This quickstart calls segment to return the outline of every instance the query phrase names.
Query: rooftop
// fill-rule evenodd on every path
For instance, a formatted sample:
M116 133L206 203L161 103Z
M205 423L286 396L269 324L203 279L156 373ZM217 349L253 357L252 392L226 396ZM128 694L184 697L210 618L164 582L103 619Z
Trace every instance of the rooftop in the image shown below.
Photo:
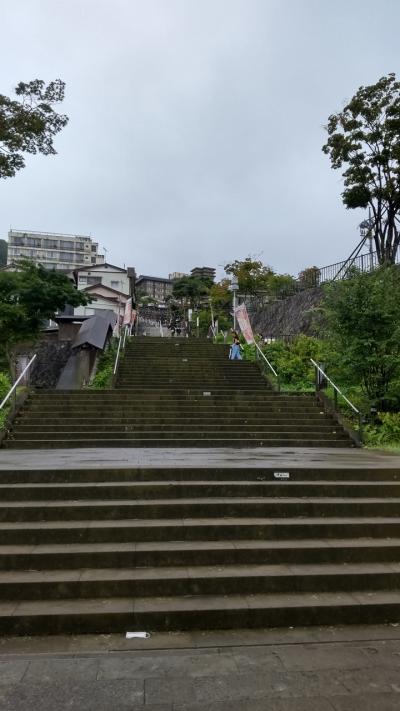
M165 283L171 283L171 280L167 278L157 277L145 275L140 275L137 280L137 284L140 281L144 280L148 280Z
M40 231L28 229L18 229L10 228L9 233L33 234L42 235L53 237L57 237L61 238L63 237L85 239L90 239L94 241L90 235L86 235L66 233L57 233L45 231Z

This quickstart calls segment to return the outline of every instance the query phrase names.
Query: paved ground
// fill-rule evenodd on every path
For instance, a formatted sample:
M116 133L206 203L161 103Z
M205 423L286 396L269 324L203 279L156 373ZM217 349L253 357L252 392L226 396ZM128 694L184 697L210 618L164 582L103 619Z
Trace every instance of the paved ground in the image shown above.
M125 640L123 636L1 639L0 644L0 707L2 711L24 711L29 708L42 711L318 711L400 711L400 625L384 626L267 630L153 635L147 640Z
M0 469L86 468L115 467L210 467L216 466L227 467L274 467L332 467L336 466L349 467L389 467L400 467L400 456L377 451L353 448L272 448L212 448L98 448L31 450L0 450Z

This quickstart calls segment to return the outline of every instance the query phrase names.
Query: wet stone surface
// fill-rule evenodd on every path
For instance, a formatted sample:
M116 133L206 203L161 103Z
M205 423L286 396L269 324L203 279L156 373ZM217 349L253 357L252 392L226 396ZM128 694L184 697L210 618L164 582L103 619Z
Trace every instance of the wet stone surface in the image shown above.
M400 707L400 626L386 626L240 631L220 633L206 632L189 635L154 635L148 640L125 641L122 635L92 637L3 639L0 648L0 707L2 711L20 711L31 708L47 711L81 710L90 711L238 711L383 711L397 711Z

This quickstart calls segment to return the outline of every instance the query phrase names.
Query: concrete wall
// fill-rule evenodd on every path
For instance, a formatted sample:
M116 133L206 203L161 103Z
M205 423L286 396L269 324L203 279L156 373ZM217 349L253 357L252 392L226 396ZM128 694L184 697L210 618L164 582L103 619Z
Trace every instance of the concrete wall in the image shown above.
M42 388L55 388L60 375L68 360L72 345L68 342L59 343L58 341L53 342L49 341L42 341L37 348L37 357L34 363L30 381L31 386Z
M321 320L318 309L323 298L323 289L320 287L312 289L307 289L287 299L269 304L255 311L250 311L250 317L254 332L260 332L264 337L279 337L283 335L297 335L301 334L310 335L317 335L318 325Z
M57 383L56 389L80 389L81 387L89 382L91 373L93 368L96 356L96 350L87 348L88 349L79 349L72 351Z

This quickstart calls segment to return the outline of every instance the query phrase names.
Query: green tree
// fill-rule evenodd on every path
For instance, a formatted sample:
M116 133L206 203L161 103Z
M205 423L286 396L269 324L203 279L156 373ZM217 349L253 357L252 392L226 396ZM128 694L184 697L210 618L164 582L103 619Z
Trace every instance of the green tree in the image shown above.
M209 292L209 297L211 301L212 305L215 309L219 309L226 310L230 308L232 304L232 293L229 288L230 284L229 279L224 279L217 283L214 283Z
M365 87L361 86L342 111L329 117L327 126L328 140L322 149L330 158L333 169L345 168L343 175L344 180L343 203L349 209L370 207L372 212L372 228L371 232L380 264L394 263L400 239L400 82L396 81L395 74L391 73L374 84Z
M18 264L18 270L0 272L0 329L1 337L0 348L6 356L11 367L13 353L15 345L26 340L31 341L38 337L44 321L52 318L57 311L62 310L68 304L75 306L84 305L90 302L90 298L82 291L78 291L70 280L63 274L55 270L49 270L28 260L21 260Z
M353 274L351 279L333 283L325 287L326 294L322 307L326 322L326 333L336 354L337 367L347 374L349 384L360 384L364 392L370 399L379 402L395 395L396 383L400 377L400 281L397 266L382 267L375 272L363 274Z
M263 265L260 260L255 260L250 257L248 257L243 260L237 260L227 264L224 268L226 273L235 275L238 280L240 293L244 295L250 295L268 289L268 281L274 273L271 267Z
M17 171L25 167L24 153L49 155L56 154L52 139L68 123L68 116L56 113L52 105L64 101L65 83L59 79L51 82L46 86L42 80L37 79L26 83L20 82L14 91L19 99L12 99L4 95L0 95L0 178L14 177Z
M319 286L320 282L320 269L316 266L313 266L306 268L299 273L298 278L300 285L304 288L310 288Z
M259 295L265 295L269 298L278 298L291 292L296 280L291 275L285 274L278 274L269 266L265 265L259 260L255 260L249 257L243 260L237 260L226 265L225 270L227 274L233 274L238 278L239 290L240 294L246 296Z
M173 297L194 307L198 307L204 297L206 297L210 290L209 280L204 280L191 276L184 276L174 282L172 291Z
M5 266L7 263L7 259L8 245L5 239L0 239L0 267Z

